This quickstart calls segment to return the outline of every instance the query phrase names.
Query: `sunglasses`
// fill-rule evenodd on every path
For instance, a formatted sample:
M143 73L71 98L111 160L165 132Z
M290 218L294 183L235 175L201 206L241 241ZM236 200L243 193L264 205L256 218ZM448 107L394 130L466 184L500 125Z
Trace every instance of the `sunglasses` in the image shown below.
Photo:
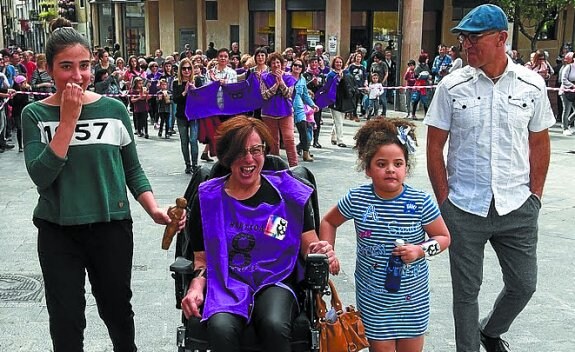
M460 44L463 44L467 39L472 44L477 44L478 42L482 37L494 34L499 32L486 32L484 33L471 33L465 34L463 33L459 34L457 38Z
M295 63L297 64L292 64L292 67L296 67L303 68L303 65L301 64L299 64Z
M188 66L184 66L186 67L181 67L182 72L183 71L187 71L192 70L192 67Z

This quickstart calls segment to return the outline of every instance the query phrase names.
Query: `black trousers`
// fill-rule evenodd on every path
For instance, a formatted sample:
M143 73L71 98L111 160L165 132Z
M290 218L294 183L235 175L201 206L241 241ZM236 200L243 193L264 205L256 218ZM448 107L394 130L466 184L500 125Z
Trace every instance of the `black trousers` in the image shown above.
M298 132L299 138L299 148L304 151L309 151L310 146L310 142L308 139L307 128L308 124L307 121L303 120L295 124Z
M86 326L85 311L86 304L85 295L85 276L87 271L100 316L107 327L115 352L137 352L135 341L134 315L130 301L132 294L130 286L133 250L132 220L125 220L74 226L63 226L43 220L35 218L34 223L38 229L38 253L44 280L46 301L49 317L49 323L54 352L83 352L83 333Z
M316 144L318 143L321 127L322 117L321 119L322 113L322 109L319 109L318 111L314 113L314 120L316 124L316 129L313 130L313 143Z
M298 314L298 305L292 293L283 287L271 286L256 294L251 324L254 324L258 338L264 351L285 352L290 352L292 322ZM210 317L207 322L208 338L213 352L240 352L240 342L243 331L247 324L245 318L229 313L219 313Z

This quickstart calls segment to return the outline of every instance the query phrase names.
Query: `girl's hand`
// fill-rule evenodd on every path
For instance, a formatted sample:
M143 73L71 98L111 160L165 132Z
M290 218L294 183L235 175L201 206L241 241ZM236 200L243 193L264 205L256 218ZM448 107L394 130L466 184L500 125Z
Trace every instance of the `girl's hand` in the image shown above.
M67 83L66 86L61 95L60 113L62 122L69 123L75 126L78 120L82 110L82 104L84 92L82 87L80 85L73 83Z
M408 244L398 247L394 247L392 254L397 256L401 256L402 261L407 264L411 263L420 258L424 257L425 255L422 248L418 245Z

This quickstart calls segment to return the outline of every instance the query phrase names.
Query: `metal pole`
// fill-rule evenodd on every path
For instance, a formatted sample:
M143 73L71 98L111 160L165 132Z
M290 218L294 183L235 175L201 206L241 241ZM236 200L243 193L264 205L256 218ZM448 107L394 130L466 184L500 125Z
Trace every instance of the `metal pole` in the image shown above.
M404 11L403 4L403 0L398 0L398 30L397 43L398 47L396 65L396 71L398 68L398 72L396 72L395 81L394 83L396 87L400 85L401 80L402 54L403 30L403 17ZM401 106L400 90L395 90L394 95L394 110L399 111Z

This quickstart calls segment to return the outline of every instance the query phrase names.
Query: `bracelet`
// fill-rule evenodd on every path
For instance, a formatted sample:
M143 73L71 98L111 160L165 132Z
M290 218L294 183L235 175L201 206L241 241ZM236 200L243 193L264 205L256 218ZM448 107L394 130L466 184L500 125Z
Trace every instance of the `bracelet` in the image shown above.
M441 250L439 243L435 239L431 239L425 242L424 242L419 245L425 253L425 257L433 256L438 254L442 251Z
M202 277L205 278L206 267L205 269L205 267L203 268L198 269L193 272L193 276L194 278L198 278Z

